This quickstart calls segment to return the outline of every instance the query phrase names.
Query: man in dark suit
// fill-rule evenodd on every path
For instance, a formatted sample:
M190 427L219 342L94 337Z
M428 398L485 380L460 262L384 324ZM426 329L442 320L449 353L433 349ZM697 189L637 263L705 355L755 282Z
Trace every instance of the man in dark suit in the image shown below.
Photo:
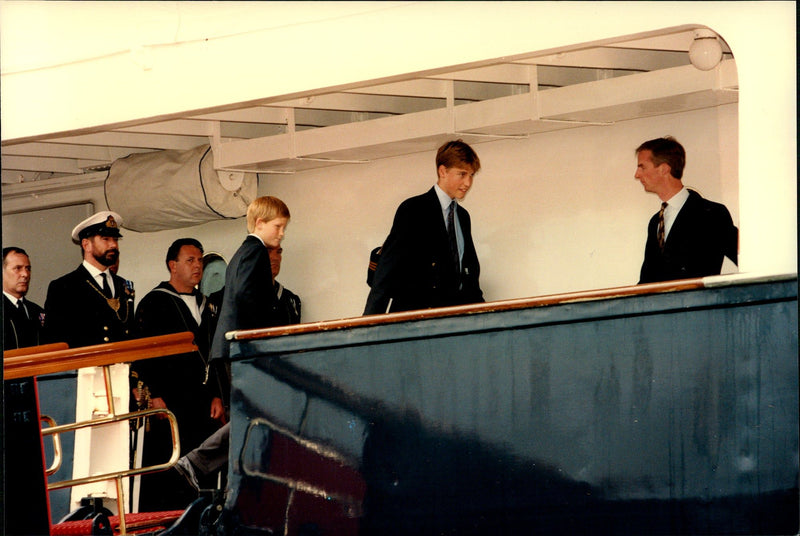
M121 217L114 212L102 211L86 219L74 228L72 234L73 240L81 245L83 261L75 270L51 282L48 289L45 305L45 332L49 342L65 342L72 348L119 341L133 338L134 302L134 291L132 283L112 273L108 267L114 265L119 255L118 241L121 236L118 225L122 225Z
M30 260L25 250L17 247L5 247L3 253L3 349L8 350L39 345L44 342L40 338L45 317L44 310L38 305L24 298L29 290L31 272L31 265Z
M437 150L436 161L438 181L428 192L405 200L397 209L392 228L382 247L365 308L364 315L483 302L483 295L479 283L480 266L471 235L471 222L468 212L456 203L464 198L472 185L474 176L480 169L480 160L472 148L461 140L446 142Z
M696 192L685 188L681 182L685 163L685 150L673 137L666 137L647 141L636 149L637 167L635 178L641 182L647 192L656 193L662 201L662 209L650 219L643 263L641 269L639 283L646 283L707 276L720 274L724 257L738 264L738 230L734 225L726 206L705 199Z

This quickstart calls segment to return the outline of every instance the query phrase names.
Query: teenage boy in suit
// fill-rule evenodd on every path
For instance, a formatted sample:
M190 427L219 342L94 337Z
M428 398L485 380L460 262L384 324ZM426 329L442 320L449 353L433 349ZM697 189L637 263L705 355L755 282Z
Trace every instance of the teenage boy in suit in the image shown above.
M364 313L373 314L483 302L483 295L479 284L480 266L471 234L471 221L468 212L457 203L466 196L480 167L480 161L474 150L462 140L448 141L438 149L436 157L437 183L425 193L405 200L397 209L392 228L381 250Z

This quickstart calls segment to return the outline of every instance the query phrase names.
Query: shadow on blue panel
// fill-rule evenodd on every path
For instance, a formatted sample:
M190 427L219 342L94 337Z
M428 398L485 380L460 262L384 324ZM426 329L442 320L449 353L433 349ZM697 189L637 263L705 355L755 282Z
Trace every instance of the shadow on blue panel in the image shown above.
M752 495L744 495L707 500L606 500L601 491L587 484L564 477L558 469L526 460L519 460L471 439L427 430L412 418L373 422L364 445L362 472L368 486L360 534L377 535L481 535L485 534L524 535L533 534L578 535L773 534L796 534L798 530L798 489Z

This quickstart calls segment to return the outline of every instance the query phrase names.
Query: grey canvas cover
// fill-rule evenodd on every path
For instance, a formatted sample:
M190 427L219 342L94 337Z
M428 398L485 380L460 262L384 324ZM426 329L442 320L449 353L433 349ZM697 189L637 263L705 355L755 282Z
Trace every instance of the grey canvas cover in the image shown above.
M213 156L210 145L202 145L188 151L168 150L146 153L133 154L117 160L112 164L105 182L105 196L108 207L122 216L125 228L141 232L145 232L187 227L218 219L231 219L244 216L249 204L257 195L257 174L246 173L240 185L232 191L226 188L213 166Z

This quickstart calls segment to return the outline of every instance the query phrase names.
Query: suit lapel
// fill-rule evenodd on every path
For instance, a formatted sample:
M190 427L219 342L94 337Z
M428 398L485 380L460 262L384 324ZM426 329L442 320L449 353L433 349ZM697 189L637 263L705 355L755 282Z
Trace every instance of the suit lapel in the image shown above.
M690 189L689 196L676 217L665 243L665 250L669 245L671 240L673 242L680 240L685 228L694 226L691 221L696 211L699 198L700 196Z
M428 209L429 213L433 219L431 223L431 228L436 229L437 240L439 244L438 248L449 248L449 244L446 225L443 218L441 205L438 197L433 187L428 192L426 199L429 206Z
M4 304L4 314L8 316L8 318L12 318L16 320L22 316L22 314L16 306L16 304L12 303L10 299L4 294L3 296Z
M78 268L77 272L85 282L93 288L98 294L99 298L105 299L102 289L96 280L86 268L81 264Z

